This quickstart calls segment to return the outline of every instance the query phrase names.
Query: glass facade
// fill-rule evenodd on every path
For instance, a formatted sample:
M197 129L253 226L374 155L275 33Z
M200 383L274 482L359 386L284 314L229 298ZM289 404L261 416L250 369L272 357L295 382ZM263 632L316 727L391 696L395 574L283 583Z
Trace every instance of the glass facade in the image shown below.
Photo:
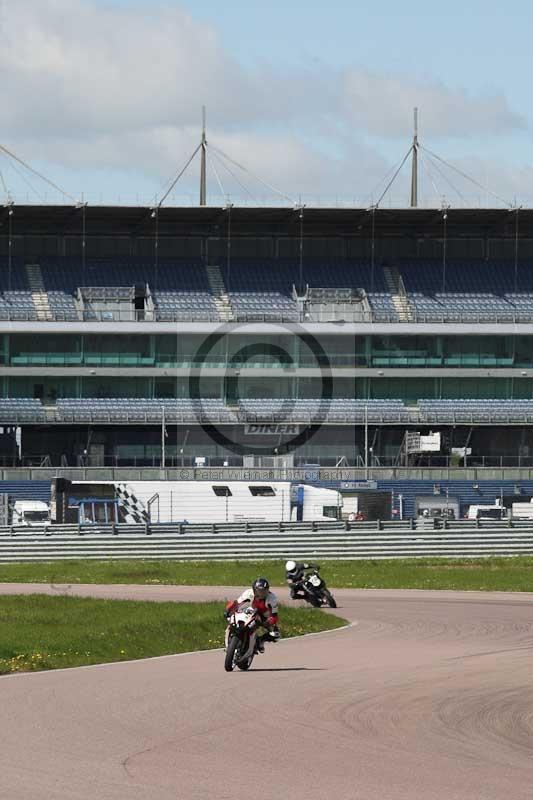
M208 337L194 334L106 335L7 334L1 337L0 362L4 367L33 368L37 375L3 373L1 387L2 397L36 397L49 404L62 397L128 397L157 398L188 397L191 391L188 370L201 369L199 390L202 397L223 398L230 403L237 398L320 398L323 388L323 375L334 368L333 397L398 398L412 404L423 398L533 398L533 379L522 372L533 367L533 336L408 336L404 335L324 336L316 341L291 333L274 336L255 336L239 332L229 335ZM463 369L487 369L480 376L438 375L439 369ZM374 374L365 376L341 375L343 369L374 369ZM434 374L421 377L409 375L409 368L434 369ZM510 377L487 372L491 369L512 368L517 371ZM98 367L117 370L112 376L98 374ZM402 369L401 376L387 374L387 369ZM181 369L182 375L172 374Z
M208 337L201 335L86 335L14 334L1 336L0 363L9 366L89 366L187 368L197 365L221 369L227 365L237 368L252 367L318 368L322 349L328 364L336 368L427 367L506 367L533 368L533 336L400 336L337 336L317 337L318 347L301 337L290 334L277 336L238 334Z

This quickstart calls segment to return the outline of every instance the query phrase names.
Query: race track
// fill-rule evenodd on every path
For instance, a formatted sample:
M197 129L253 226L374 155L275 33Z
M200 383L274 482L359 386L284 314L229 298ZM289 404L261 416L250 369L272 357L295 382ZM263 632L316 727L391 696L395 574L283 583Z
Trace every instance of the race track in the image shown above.
M15 800L251 800L330 798L336 800L527 800L533 799L533 594L337 590L340 614L354 623L350 628L270 645L249 673L224 673L222 651L170 656L145 661L0 677L1 748L0 797ZM230 597L233 590L202 587L92 587L68 588L71 593L130 598L191 600ZM19 593L22 587L4 584L0 590ZM48 590L34 585L25 591Z

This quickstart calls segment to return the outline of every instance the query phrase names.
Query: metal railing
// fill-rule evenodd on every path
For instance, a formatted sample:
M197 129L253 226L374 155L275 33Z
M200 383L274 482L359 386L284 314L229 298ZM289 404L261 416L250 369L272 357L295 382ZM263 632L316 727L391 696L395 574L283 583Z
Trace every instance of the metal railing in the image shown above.
M191 464L191 457L175 457L167 456L165 467L160 466L160 458L117 459L113 457L106 458L103 463L96 459L85 458L78 466L44 466L41 456L30 460L24 467L5 457L0 465L0 481L48 481L56 476L72 480L99 481L179 480L184 481L280 481L305 482L325 481L346 484L340 488L356 489L378 481L405 480L426 480L438 484L452 480L461 480L477 483L481 481L513 481L518 485L520 481L533 481L533 466L525 464L500 467L492 466L397 466L341 467L323 465L319 468L289 467L284 468L264 467L245 467L237 463L223 467L223 458L207 458L206 466L196 467ZM445 490L441 484L439 494Z
M365 425L365 411L345 412L335 410L319 409L316 413L300 412L297 408L287 413L255 413L239 411L186 410L180 411L165 403L165 420L174 424L245 424L249 423L268 424L294 424L307 426L319 424L334 425ZM114 424L160 424L162 417L161 408L143 409L130 408L117 397L116 407L112 410L91 408L88 401L86 408L72 409L43 406L42 410L10 409L0 409L0 424L8 425L49 423L54 424L83 424L87 423ZM390 426L402 424L413 425L533 425L533 412L462 412L458 411L427 413L416 410L378 412L369 410L366 420L371 425L386 425ZM504 455L494 464L503 466Z
M463 520L452 520L441 518L421 518L400 520L381 519L369 521L330 520L302 521L261 521L186 523L127 523L105 524L92 523L74 524L54 524L50 526L34 526L30 527L5 525L0 527L0 536L19 536L106 535L141 535L145 536L156 535L238 535L297 532L305 534L309 533L339 531L361 534L371 534L376 531L388 532L392 534L399 533L438 531L491 531L522 530L529 531L533 536L533 520L507 518L501 520L485 519Z
M73 367L146 367L164 369L227 369L229 356L212 354L205 358L200 357L197 352L191 353L152 355L141 353L75 351L69 352L24 352L12 353L9 358L0 352L0 365L18 367L22 366ZM327 366L334 368L357 369L355 368L375 369L407 367L411 368L481 368L486 367L499 368L526 369L531 368L532 363L514 362L512 358L471 357L406 355L383 356L378 353L368 357L359 353L337 353L327 352ZM283 363L276 359L262 360L258 357L241 361L231 357L231 369L274 369L278 370L313 369L320 370L320 366L315 358L302 354L289 363Z
M467 558L526 555L533 555L533 528L530 522L527 526L504 527L491 521L489 525L473 528L458 524L445 530L414 530L403 523L356 523L352 529L331 525L327 528L313 529L311 523L301 523L295 527L278 528L278 524L252 524L192 526L167 525L55 526L41 532L0 528L0 563L47 561L74 559L212 560L250 560L299 558L326 561L330 559L392 559L428 557Z
M45 322L151 322L207 322L220 323L225 321L218 312L196 309L176 311L164 308L126 311L92 310L80 311L76 309L61 311L51 308L47 319L38 319L36 311L29 308L11 309L0 306L0 321L29 322L41 324ZM365 312L358 312L352 315L343 312L332 316L331 322L368 324L377 323L407 325L416 324L527 324L533 323L533 312L455 313L450 312L423 314L411 309L409 317L401 320L398 314L379 311ZM296 310L264 313L237 311L233 311L233 322L260 322L307 323L314 322L304 313Z

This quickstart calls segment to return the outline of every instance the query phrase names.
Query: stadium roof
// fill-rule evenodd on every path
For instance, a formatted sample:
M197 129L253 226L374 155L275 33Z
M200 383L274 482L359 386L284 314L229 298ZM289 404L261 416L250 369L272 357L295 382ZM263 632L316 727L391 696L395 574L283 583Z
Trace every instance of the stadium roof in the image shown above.
M533 236L533 209L446 209L411 208L391 209L303 208L304 236L325 236L346 235L370 237L373 217L375 236L442 236L445 212L448 236L468 237L489 235L514 236L518 217L520 238ZM148 207L108 206L0 205L0 236L6 232L9 210L14 211L11 218L13 235L73 235L81 233L84 214L86 235L153 235L155 225L154 210ZM175 207L164 206L157 209L159 236L224 235L230 212L232 236L278 234L295 235L300 226L300 208L276 207Z

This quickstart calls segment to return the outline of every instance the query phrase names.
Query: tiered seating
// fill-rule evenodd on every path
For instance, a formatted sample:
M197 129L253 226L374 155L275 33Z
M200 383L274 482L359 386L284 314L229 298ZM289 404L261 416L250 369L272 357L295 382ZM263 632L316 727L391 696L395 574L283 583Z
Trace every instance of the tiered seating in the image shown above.
M5 424L23 422L33 422L44 421L45 417L45 413L40 400L31 398L0 398L0 422Z
M422 260L401 263L400 270L411 303L418 317L446 321L497 319L501 321L520 319L526 320L533 316L533 284L530 273L529 265L519 264L516 273L517 292L508 292L515 279L514 263L454 260L447 261L444 277L442 260Z
M172 399L118 398L65 398L57 400L57 420L64 422L111 421L123 422L127 421L160 422L165 411L165 420L191 422L203 421L224 422L298 422L363 423L366 417L370 422L389 421L405 421L409 419L409 413L401 400L363 400L347 398L335 398L330 401L315 399L241 399L236 410L228 408L222 399L213 398L200 400L183 398Z
M369 421L408 421L409 413L401 399L375 399L367 400L351 398L334 398L328 401L315 398L305 399L282 399L278 398L254 399L240 399L239 404L242 418L250 422L272 421L283 422L312 421L316 423L325 422L364 422L365 418Z
M241 292L231 292L230 299L236 320L243 318L250 319L256 318L261 319L277 319L298 320L299 317L296 303L288 297L276 292L251 292L247 293Z
M370 423L412 423L421 424L478 423L533 423L533 399L502 400L498 399L420 399L415 410L409 410L401 399L383 399L335 398L329 401L312 398L307 399L255 398L239 399L237 408L230 408L219 398L194 399L184 398L171 399L116 398L61 398L56 401L55 421L64 423L103 422L130 422L161 423L164 414L167 422L262 423L364 424L365 420ZM0 424L41 423L49 419L40 400L32 398L0 398Z
M75 302L73 297L65 292L57 291L48 291L48 298L50 309L55 319L69 321L73 321L78 319L78 313Z
M72 257L59 258L43 257L39 261L44 284L46 290L64 291L74 294L78 286L102 287L107 286L132 286L136 284L144 284L149 280L153 285L154 269L153 262L141 259L132 259L120 257L101 259L87 259L84 268L80 259Z
M79 259L69 258L62 259L42 258L40 262L45 287L50 294L55 293L53 311L57 307L61 314L75 314L75 302L66 303L64 297L73 296L78 287L90 287L93 291L99 287L103 290L102 299L113 300L119 287L126 292L135 285L150 285L158 318L162 320L197 319L218 319L217 308L209 286L206 272L201 262L180 260L160 260L156 270L153 260L117 257L112 259L87 259L84 269ZM95 314L88 308L84 318L103 318L103 314ZM104 294L107 287L112 295Z
M370 304L378 320L391 321L398 321L398 315L387 287L382 267L377 262L372 270L370 260L334 260L336 261L306 259L303 272L304 282L310 286L317 286L361 288L366 291Z
M291 264L287 262L249 259L232 262L229 272L227 267L220 268L236 319L249 318L275 318L298 319L297 305L292 297L292 289L295 279Z
M213 320L218 320L218 310L213 296L205 292L190 291L186 292L179 292L159 291L157 294L157 302L158 318L161 320L200 320L204 319Z
M9 264L7 256L0 258L0 292L4 292L7 290L19 290L23 291L29 289L26 280L26 276L24 266L24 260L18 256L11 259L11 270L9 270Z
M306 287L350 289L365 289L372 308L380 318L387 320L398 320L398 315L387 288L381 266L375 265L373 273L368 260L341 260L313 259L305 258L300 276L300 262L295 259L271 260L240 260L232 263L230 271L226 268L222 270L232 305L237 315L256 315L289 318L297 318L297 308L292 296L293 285L302 289Z
M31 292L23 290L9 290L4 292L4 299L7 303L9 307L9 311L10 319L19 320L33 320L37 319L36 311Z
M530 293L506 293L504 296L506 301L511 304L514 308L515 319L518 321L530 322L533 318L533 291Z
M533 270L527 262L492 261L447 259L445 275L441 259L420 259L395 262L403 281L415 321L473 321L477 320L528 321L533 320ZM161 259L156 267L152 258L129 258L123 257L88 259L82 267L81 258L42 257L38 260L52 315L59 319L74 320L78 318L74 297L78 287L124 288L148 284L152 293L157 320L218 319L219 313L205 267L200 260ZM372 269L368 259L327 259L311 258L306 255L301 266L298 259L234 259L229 266L220 267L235 319L298 320L299 310L293 295L293 286L302 291L305 287L345 291L361 289L366 293L375 321L398 321L399 317L386 281L382 263L375 263ZM24 259L14 258L9 271L5 258L0 260L0 318L36 320L37 316L25 275ZM96 319L104 319L105 312L96 313ZM347 298L339 298L338 303L345 302ZM128 318L121 308L122 318Z
M375 292L368 295L372 309L373 309L375 321L399 321L398 313L394 305L390 294L386 292Z
M484 292L473 292L469 293L449 292L445 293L439 292L435 294L435 299L444 311L444 316L449 320L492 318L496 315L501 321L512 320L514 315L514 308L502 298L495 294Z
M425 399L418 402L421 421L434 422L514 422L533 422L533 400L527 399L514 399L510 400L494 399L451 399L429 400Z
M321 287L325 286L342 288L346 287L363 288L369 293L378 292L387 292L387 287L382 268L377 262L374 266L373 275L370 261L366 259L329 260L325 259L305 259L303 266L303 277L305 285ZM293 262L293 270L297 262Z
M57 400L57 416L59 421L67 422L100 421L122 421L161 422L164 408L165 418L168 422L176 421L192 422L203 421L236 421L235 415L227 409L221 399L206 399L198 400L185 398L171 399L125 398L66 398Z
M10 319L10 306L8 302L4 298L0 293L0 319Z

